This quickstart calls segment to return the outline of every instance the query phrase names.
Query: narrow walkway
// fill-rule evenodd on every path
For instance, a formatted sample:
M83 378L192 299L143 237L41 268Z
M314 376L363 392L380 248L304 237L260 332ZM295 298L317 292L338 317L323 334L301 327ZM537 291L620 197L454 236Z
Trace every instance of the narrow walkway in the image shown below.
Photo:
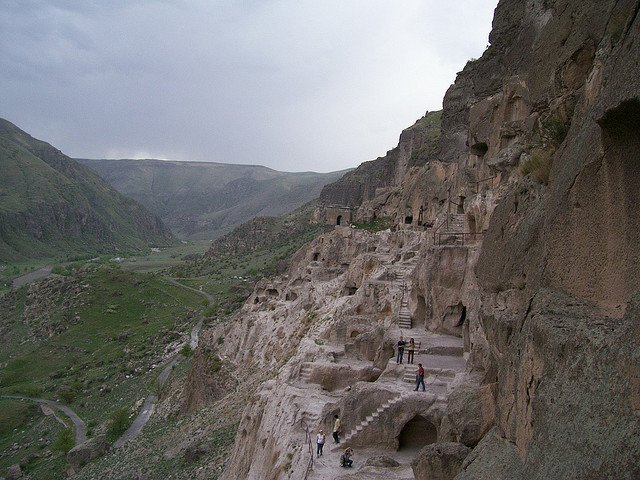
M13 279L12 284L13 288L19 288L23 286L38 280L44 279L50 276L52 272L52 266L46 266L17 277Z
M136 438L141 432L143 428L149 420L154 411L155 405L158 399L157 395L151 393L146 399L140 411L130 426L120 438L113 444L114 448L120 448L128 442ZM165 384L169 376L173 370L185 357L178 353L164 368L156 380L160 389ZM203 319L201 319L193 328L191 332L189 345L193 350L197 347L199 339L199 334L203 325Z
M86 426L83 420L69 407L56 401L47 399L35 398L13 395L0 395L0 397L5 398L18 400L35 402L40 404L44 404L50 407L63 412L72 422L75 434L75 444L76 446L86 441Z

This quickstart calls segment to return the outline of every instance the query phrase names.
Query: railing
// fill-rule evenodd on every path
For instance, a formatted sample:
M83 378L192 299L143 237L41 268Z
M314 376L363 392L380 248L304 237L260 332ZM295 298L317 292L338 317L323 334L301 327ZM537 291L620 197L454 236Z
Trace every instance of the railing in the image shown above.
M314 460L314 456L313 445L311 436L308 425L305 420L301 417L300 422L302 427L304 428L306 436L305 440L308 445L309 459L303 479L307 480L310 473L313 468Z
M494 175L494 176L482 179L476 182L475 181L476 187L476 194L480 193L479 192L479 185L484 182L497 178L497 175Z
M448 219L449 215L447 213L447 216L445 220L441 222L438 226L434 228L433 233L434 244L436 244L436 237L437 233L440 229L442 227L445 225L449 226L448 225Z
M437 239L434 233L434 245L442 245L442 237L454 237L455 239L454 245L458 243L458 239L460 239L460 244L464 246L465 244L465 238L473 241L477 240L477 237L485 234L482 232L475 233L467 232L445 232L437 234ZM469 243L469 241L466 242Z

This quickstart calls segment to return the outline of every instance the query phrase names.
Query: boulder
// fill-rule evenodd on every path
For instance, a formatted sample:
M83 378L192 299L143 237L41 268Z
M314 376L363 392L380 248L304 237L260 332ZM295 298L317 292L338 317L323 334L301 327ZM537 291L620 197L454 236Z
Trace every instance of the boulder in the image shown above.
M464 444L470 447L474 447L495 423L495 384L479 386L464 384L454 389L450 396L445 419L442 423L443 429L447 432L441 432L441 438L448 438Z
M69 464L69 468L68 471L71 475L76 473L85 465L91 461L103 455L107 450L109 445L105 435L97 435L97 436L88 440L83 443L72 448L67 454L67 460Z
M6 479L9 480L13 480L18 479L23 477L23 473L19 464L14 464L7 468Z
M438 443L429 445L420 450L419 454L412 463L412 466L416 480L453 480L461 471L464 460L471 451L470 448L460 443L449 442L447 443Z

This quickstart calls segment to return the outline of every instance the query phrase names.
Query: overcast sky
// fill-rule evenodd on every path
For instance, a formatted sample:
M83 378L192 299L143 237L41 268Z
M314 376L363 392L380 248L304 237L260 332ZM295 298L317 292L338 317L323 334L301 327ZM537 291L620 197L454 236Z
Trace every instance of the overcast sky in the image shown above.
M479 57L487 45L495 0L98 0L0 0L0 115L73 157L106 158L156 158L260 164L286 171L327 171L343 169L376 158L395 146L400 132L429 110L440 110L445 91L469 58Z

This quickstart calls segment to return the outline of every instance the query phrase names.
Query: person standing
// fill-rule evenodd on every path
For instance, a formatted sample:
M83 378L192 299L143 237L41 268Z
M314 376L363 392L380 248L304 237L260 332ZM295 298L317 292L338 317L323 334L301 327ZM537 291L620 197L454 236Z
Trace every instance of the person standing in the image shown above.
M341 429L341 424L339 416L336 414L334 417L333 438L336 444L340 443L339 437L340 427Z
M412 364L414 363L415 343L414 338L411 338L406 348L407 348L407 362L408 364Z
M404 350L406 343L403 338L403 336L400 336L400 340L397 343L397 354L396 363L398 364L402 364L403 362L403 358Z
M323 429L322 431L321 429L317 435L317 457L322 456L323 454L323 447L325 443L326 435L325 436Z
M416 386L414 390L414 391L418 391L420 384L422 385L422 392L426 391L426 389L424 381L424 376L425 372L423 367L421 363L418 364L419 367L416 376Z

